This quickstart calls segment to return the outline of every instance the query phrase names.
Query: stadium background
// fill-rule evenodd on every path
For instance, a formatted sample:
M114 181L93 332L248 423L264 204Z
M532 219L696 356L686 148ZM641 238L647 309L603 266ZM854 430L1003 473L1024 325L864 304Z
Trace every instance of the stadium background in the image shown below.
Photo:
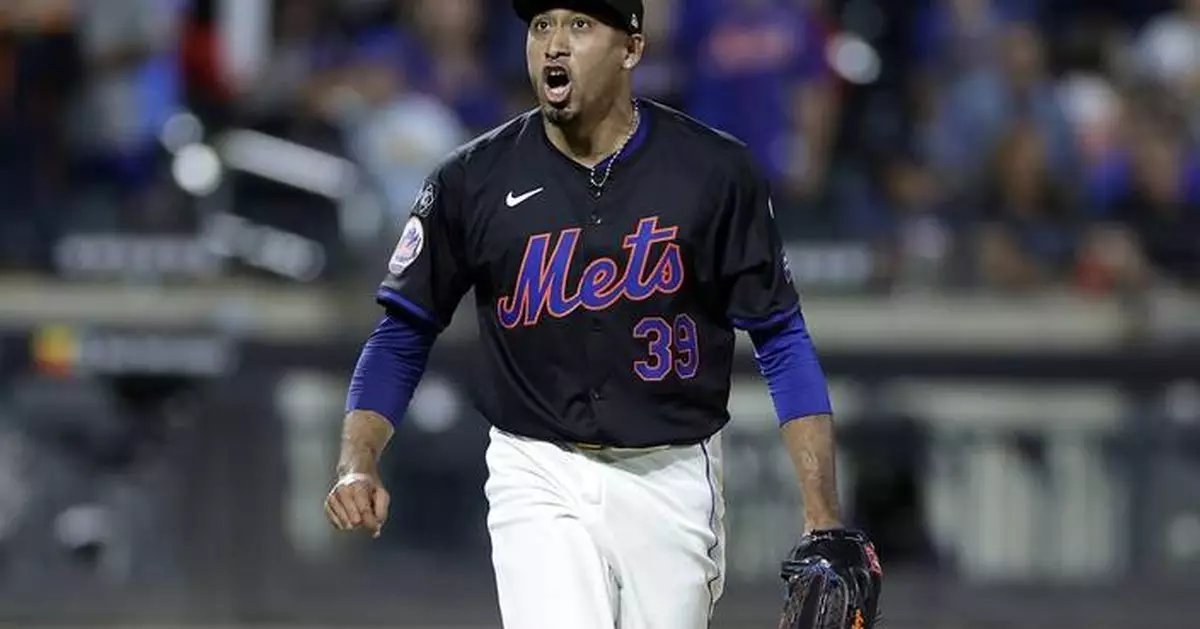
M420 179L451 147L528 106L520 25L497 0L6 0L0 9L0 622L15 626L497 626L483 517L483 423L470 409L474 323L464 311L436 349L430 371L384 463L394 512L381 540L337 537L319 507L334 463L344 389L358 346L379 316L370 296ZM777 213L839 410L843 496L851 517L875 535L889 575L883 605L895 629L1093 629L1139 626L1200 627L1200 138L1200 2L1147 0L647 0L650 47L637 88L746 139L777 182ZM728 431L729 583L716 628L770 627L778 607L777 561L795 538L799 500L753 361L743 357Z

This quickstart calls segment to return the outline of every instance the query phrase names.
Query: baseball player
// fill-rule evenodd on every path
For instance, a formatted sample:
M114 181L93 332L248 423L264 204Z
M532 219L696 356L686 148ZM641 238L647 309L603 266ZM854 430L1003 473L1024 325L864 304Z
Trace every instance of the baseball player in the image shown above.
M387 312L363 348L350 383L337 481L326 499L326 513L336 528L380 534L390 501L376 466L419 381L433 342L471 288L483 346L486 379L474 383L478 407L491 425L485 491L500 612L506 629L704 629L722 591L725 564L719 432L726 423L736 327L750 332L804 496L804 533L843 538L836 497L831 409L824 378L804 323L773 215L768 184L742 143L663 105L632 96L631 79L645 48L642 0L514 0L515 11L528 25L526 61L539 106L458 149L428 178L408 217L376 298Z

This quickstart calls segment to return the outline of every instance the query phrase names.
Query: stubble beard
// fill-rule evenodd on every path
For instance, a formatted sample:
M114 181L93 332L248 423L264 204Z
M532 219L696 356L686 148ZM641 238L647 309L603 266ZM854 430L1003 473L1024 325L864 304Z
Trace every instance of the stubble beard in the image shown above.
M558 108L548 104L543 106L543 116L549 123L559 127L567 126L575 120L577 116L577 112L572 112L565 108Z

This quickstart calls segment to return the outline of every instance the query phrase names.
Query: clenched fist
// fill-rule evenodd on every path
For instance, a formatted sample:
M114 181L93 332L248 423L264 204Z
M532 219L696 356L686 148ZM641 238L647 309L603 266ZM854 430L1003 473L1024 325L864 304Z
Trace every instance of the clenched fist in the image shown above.
M379 537L383 525L387 517L390 497L377 475L363 473L350 473L340 477L328 494L325 503L325 511L332 524L338 529L344 531L362 530L370 532L373 538Z

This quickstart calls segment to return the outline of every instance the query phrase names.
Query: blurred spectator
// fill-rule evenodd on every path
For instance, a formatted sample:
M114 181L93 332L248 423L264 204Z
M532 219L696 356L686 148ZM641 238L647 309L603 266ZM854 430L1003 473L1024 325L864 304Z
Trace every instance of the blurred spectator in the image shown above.
M485 60L484 20L485 8L482 0L418 0L412 4L414 11L413 31L417 34L419 44L416 62L417 74L414 78L414 84L452 107L462 122L470 129L482 131L500 124L508 115L499 89Z
M680 32L683 0L659 0L646 4L645 26L644 31L647 43L644 55L635 75L635 93L647 98L651 98L677 108L683 109L684 68L674 53Z
M953 253L951 226L941 189L934 174L924 167L912 155L900 155L887 160L883 177L884 195L891 219L881 246L879 279L892 288L907 290L943 288L952 279L947 272L947 263Z
M420 91L412 72L414 57L404 55L413 49L394 23L388 26L358 32L348 51L339 56L338 63L316 89L313 102L322 116L342 131L351 157L365 170L368 180L397 224L407 213L426 176L451 150L468 139L468 133L451 107L440 99Z
M482 0L420 0L413 2L398 1L380 8L374 2L358 7L347 23L346 41L324 47L323 65L337 73L357 64L359 59L370 58L375 65L389 64L404 76L405 89L424 93L439 100L454 111L459 120L473 130L481 131L501 123L507 115L502 96L485 61L486 42L484 38Z
M981 279L987 286L1003 289L1033 289L1064 281L1073 267L1078 216L1076 201L1072 191L1054 171L1048 144L1034 120L1026 119L1013 124L995 153L991 173L981 190L982 221L978 229L978 267Z
M180 109L182 97L178 39L186 6L183 0L107 0L103 2L81 2L79 9L81 48L87 71L77 132L85 164L98 182L115 183L125 200L123 207L142 210L140 218L154 220L155 204L145 196L153 191L154 178L159 174L159 134L167 120ZM121 223L120 217L108 217Z
M1157 274L1170 280L1194 285L1200 278L1200 155L1174 127L1160 123L1150 123L1141 128L1135 137L1132 154L1131 179L1128 191L1114 203L1112 217L1140 247L1150 268Z
M804 5L784 0L692 0L683 5L680 30L689 36L678 41L682 58L690 69L686 99L687 111L701 120L742 139L750 146L769 175L783 184L783 189L804 199L817 195L828 172L829 154L836 125L835 91L832 77L824 57L825 37L821 25Z
M837 27L827 0L656 0L647 4L647 52L636 78L638 93L673 105L747 142L777 187L776 208L805 205L821 212L780 211L779 226L787 238L821 239L832 225L840 236L877 249L878 279L893 288L945 288L970 279L968 257L993 287L1038 287L1072 278L1089 291L1140 285L1154 275L1187 283L1195 277L1196 206L1200 204L1200 0L1184 0L1139 26L1161 3L1016 0L925 0L910 7L879 3L878 24L861 6L839 6L838 19L884 56L880 80L863 86L836 78L826 58ZM244 50L267 50L266 58L245 61L261 71L252 83L232 85L222 71L222 24L212 16L219 3L190 0L10 0L0 10L0 191L9 202L0 207L0 236L7 265L28 266L49 248L56 232L163 224L173 205L161 195L166 157L157 137L165 120L185 102L209 130L242 125L351 158L395 218L405 213L430 169L453 147L532 104L524 58L525 27L500 0L275 0L271 41L249 43ZM896 104L916 95L914 112Z
M244 89L228 69L224 59L219 29L215 19L213 2L206 0L193 1L181 28L179 51L184 97L188 110L203 119L207 128L220 127L226 123L233 96ZM256 82L271 82L275 77L268 73L255 77ZM295 0L286 6L303 4L305 0ZM261 85L255 84L256 88L264 91Z
M1107 23L1089 20L1082 23L1068 35L1063 54L1065 71L1057 87L1059 104L1072 134L1072 151L1078 159L1080 184L1086 202L1095 207L1106 207L1120 191L1120 182L1125 156L1125 136L1121 131L1122 123L1127 114L1126 96L1115 79L1119 74L1119 40Z
M1010 16L1004 9L1011 9L1014 3L995 4L989 0L933 0L917 14L913 36L913 55L915 63L927 80L941 81L954 80L964 75L994 67L999 58L1005 23Z
M1046 167L1057 177L1071 177L1075 168L1070 129L1059 103L1056 90L1046 67L1044 40L1033 24L1014 23L1006 27L1002 41L1000 65L994 68L983 67L948 85L931 112L932 118L926 121L922 142L932 166L961 192L978 185L985 176L988 156L993 154L1002 138L1011 133L1015 120L1027 120L1040 136Z
M1193 140L1200 140L1200 115L1197 111L1200 106L1200 0L1178 0L1179 10L1162 14L1151 20L1142 30L1135 45L1135 55L1143 78L1164 89L1174 105L1187 116Z
M325 78L318 74L321 51L330 45L330 34L325 30L334 15L318 0L288 0L278 3L278 13L275 21L273 45L257 80L243 88L238 99L242 115L279 132L285 132L289 120L302 119L312 112L309 100L312 90L319 89L320 79Z
M1135 45L1135 52L1139 68L1147 77L1165 84L1180 87L1195 82L1200 69L1196 64L1200 58L1200 0L1179 0L1177 10L1163 13L1150 20L1141 31Z

